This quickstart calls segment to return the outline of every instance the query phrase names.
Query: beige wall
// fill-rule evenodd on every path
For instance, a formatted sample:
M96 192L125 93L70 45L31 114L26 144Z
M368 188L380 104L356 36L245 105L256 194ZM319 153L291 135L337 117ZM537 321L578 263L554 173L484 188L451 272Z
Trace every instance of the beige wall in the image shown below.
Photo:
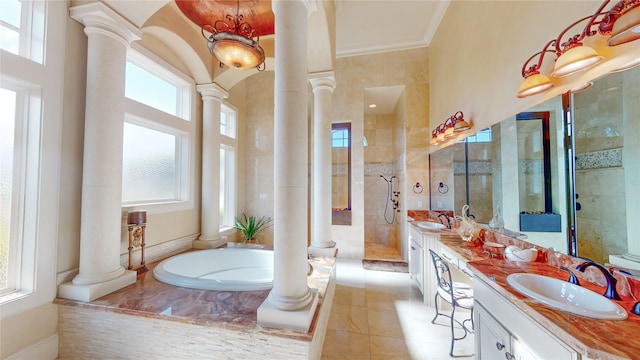
M239 155L239 170L243 173L238 184L238 213L244 212L249 215L274 217L274 146L273 142L274 132L274 97L273 93L274 83L274 72L266 71L261 73L251 76L234 87L230 93L229 102L237 104L241 120L238 127L239 145L241 151ZM273 244L273 227L269 227L258 236L261 243ZM242 87L242 91L236 90Z
M364 254L365 212L367 205L366 194L375 188L377 193L386 193L386 183L378 176L383 173L374 166L366 165L390 166L398 177L398 189L401 193L400 206L401 212L397 214L396 221L403 224L407 209L415 209L418 199L428 199L427 191L421 195L407 196L410 190L408 184L413 184L417 181L426 184L428 180L428 136L428 89L429 85L428 70L428 49L419 49L337 59L335 68L336 86L333 96L332 122L352 122L352 226L333 226L333 235L342 256L356 258L362 258ZM406 90L389 121L384 117L374 119L388 124L375 131L366 124L367 119L364 115L364 89L372 87L394 86L403 84ZM376 142L369 151L362 146L362 137L368 132L367 139L374 136ZM400 234L397 246L404 257L404 237ZM391 142L387 144L378 144L378 135L382 141ZM384 200L377 195L378 200L370 198L368 202ZM371 223L377 223L374 213L371 218ZM407 135L399 135L402 131Z

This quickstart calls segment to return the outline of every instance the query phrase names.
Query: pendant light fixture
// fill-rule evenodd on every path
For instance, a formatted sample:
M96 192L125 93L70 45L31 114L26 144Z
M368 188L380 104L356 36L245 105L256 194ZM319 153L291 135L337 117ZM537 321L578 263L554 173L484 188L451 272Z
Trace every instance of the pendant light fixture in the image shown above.
M258 42L259 38L250 24L244 21L244 16L239 12L240 1L238 1L235 15L227 14L224 20L217 20L211 25L206 25L202 26L201 32L203 36L207 41L207 45L211 54L215 56L220 62L220 67L227 66L240 70L255 68L259 71L263 71L265 67L264 61L265 57L264 51ZM206 36L205 32L211 33Z

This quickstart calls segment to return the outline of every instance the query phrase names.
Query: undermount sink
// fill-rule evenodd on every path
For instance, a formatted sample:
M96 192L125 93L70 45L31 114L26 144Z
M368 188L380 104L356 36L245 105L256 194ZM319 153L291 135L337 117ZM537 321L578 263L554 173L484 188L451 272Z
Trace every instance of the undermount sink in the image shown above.
M424 229L431 230L439 230L447 228L442 224L428 221L421 221L416 223L417 226Z
M622 320L626 319L628 315L625 309L618 304L607 298L590 290L568 282L545 276L535 274L521 273L515 273L507 276L506 280L509 285L519 292L548 306L564 311L590 318L610 320Z

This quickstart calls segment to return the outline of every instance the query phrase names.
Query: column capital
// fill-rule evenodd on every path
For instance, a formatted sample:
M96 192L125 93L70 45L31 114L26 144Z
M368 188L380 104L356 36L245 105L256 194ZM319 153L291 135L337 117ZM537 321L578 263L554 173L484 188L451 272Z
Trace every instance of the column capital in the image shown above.
M72 18L85 26L85 33L88 35L92 33L102 33L122 42L128 47L134 41L140 40L143 32L133 25L127 20L105 5L100 2L93 3L75 6L70 8L70 15Z
M197 91L201 94L203 99L208 98L213 98L221 100L228 98L229 92L223 88L219 85L215 83L208 84L201 84L196 86Z
M335 77L333 71L327 71L325 72L321 72L313 73L309 74L309 80L313 88L314 93L318 89L324 89L333 91L336 86Z

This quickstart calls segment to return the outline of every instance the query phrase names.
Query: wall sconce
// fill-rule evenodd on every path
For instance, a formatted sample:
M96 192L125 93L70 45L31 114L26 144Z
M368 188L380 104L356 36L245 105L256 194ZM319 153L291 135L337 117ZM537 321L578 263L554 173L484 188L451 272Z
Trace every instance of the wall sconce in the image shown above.
M615 6L620 6L619 11L619 17L613 25L611 36L608 41L608 46L615 46L639 39L640 39L640 1L634 0L627 0L619 3Z
M466 121L465 122L463 114L460 110L453 115L454 121L454 132L460 132L465 131L471 129L471 125Z
M146 219L146 210L137 210L127 212L127 220L129 240L128 255L128 270L135 270L138 276L147 272L148 270L145 263L145 231L147 219ZM132 264L132 252L135 247L141 247L141 258L140 265L134 268Z
M517 97L522 98L542 93L555 85L545 74L541 74L540 70L545 55L550 52L555 53L557 57L551 77L564 77L584 70L602 61L604 57L598 54L593 48L586 46L582 43L585 37L597 35L612 35L608 42L608 46L614 46L635 40L640 39L640 0L623 0L618 2L607 11L602 11L609 4L610 0L605 0L593 15L580 19L563 30L557 38L548 42L541 52L534 54L524 63L521 73L524 79L518 90ZM585 20L589 20L582 32L571 37L563 42L563 37L572 28ZM529 67L530 62L537 57L538 61Z
M447 119L443 125L445 130L444 133L445 137L450 137L454 135L455 119L456 118L451 117Z
M448 118L445 122L440 124L432 131L432 135L430 145L437 145L445 140L446 138L454 136L456 134L470 129L471 125L465 120L462 112L458 111L453 115Z
M441 142L445 140L445 132L446 128L444 124L440 124L437 129L438 130L437 139Z
M439 144L438 137L437 139L438 132L437 128L436 128L432 130L432 137L430 143L430 145L434 146Z

